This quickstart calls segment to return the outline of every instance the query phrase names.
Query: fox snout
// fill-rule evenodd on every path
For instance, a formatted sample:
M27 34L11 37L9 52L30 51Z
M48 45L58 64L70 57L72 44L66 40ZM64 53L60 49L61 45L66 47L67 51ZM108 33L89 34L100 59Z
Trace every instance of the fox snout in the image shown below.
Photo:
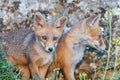
M54 47L50 46L46 46L45 49L45 51L49 53L54 51Z
M94 46L92 46L98 50L98 51L105 50L106 46L105 44L101 44L97 41L94 41L93 45L94 43Z

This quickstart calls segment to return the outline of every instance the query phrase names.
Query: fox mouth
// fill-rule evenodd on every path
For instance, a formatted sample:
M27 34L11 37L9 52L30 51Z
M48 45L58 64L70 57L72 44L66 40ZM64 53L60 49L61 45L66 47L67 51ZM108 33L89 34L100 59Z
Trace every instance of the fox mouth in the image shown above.
M95 47L93 47L99 51L103 50L99 47L101 46L95 45Z
M101 44L97 41L92 41L88 42L91 43L89 45L99 51L105 50L106 47L105 44L99 45Z
M105 45L101 46L97 45L92 45L94 46L90 46L92 47L99 51L101 51L105 50Z
M50 53L52 53L50 51L46 50L45 51L45 52Z
M100 51L97 49L89 45L86 45L85 51L95 52L97 56L102 56L107 53L106 52L105 50L100 50Z

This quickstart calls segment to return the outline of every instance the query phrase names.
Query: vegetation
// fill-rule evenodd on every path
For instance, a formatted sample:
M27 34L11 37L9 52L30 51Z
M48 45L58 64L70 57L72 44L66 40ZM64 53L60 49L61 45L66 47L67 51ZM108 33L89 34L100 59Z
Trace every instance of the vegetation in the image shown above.
M120 7L120 0L74 0L68 0L68 2L65 0L58 0L60 1L54 0L49 0L54 2L49 2L49 3L47 6L42 5L44 4L48 4L43 0L26 0L28 1L22 0L14 0L10 2L9 0L1 0L0 3L0 37L2 33L6 33L13 30L17 29L21 27L33 27L33 16L30 15L34 13L37 9L39 12L38 3L41 3L37 1L42 1L40 6L42 10L39 11L43 13L42 14L48 15L48 18L51 18L50 14L57 16L56 18L58 18L58 16L64 15L68 17L69 18L67 26L69 27L78 21L84 18L92 15L101 14L100 26L105 29L103 33L104 38L106 42L107 47L106 52L106 54L103 54L93 50L94 49L90 50L93 52L89 53L86 53L84 58L83 60L86 64L87 68L84 66L83 68L81 64L81 66L76 76L78 80L91 80L89 77L90 76L91 77L92 75L92 80L116 80L120 80L120 12L118 7ZM6 56L5 58L5 53L0 48L0 80L21 80L20 73L19 71L18 73L18 68L11 63L7 61ZM56 67L57 72L56 74L58 79L59 76L57 75L60 75L60 77L64 77L64 76ZM40 78L38 76L33 79L34 80L40 80ZM67 11L68 9L68 13L63 11ZM0 40L0 44L1 46L1 42ZM48 8L48 6L49 6L51 7ZM54 5L54 9L53 7Z
M19 77L19 73L16 72L18 72L16 68L12 63L8 62L5 56L5 55L1 49L0 50L0 80L20 80ZM16 69L13 73L13 70L12 69Z

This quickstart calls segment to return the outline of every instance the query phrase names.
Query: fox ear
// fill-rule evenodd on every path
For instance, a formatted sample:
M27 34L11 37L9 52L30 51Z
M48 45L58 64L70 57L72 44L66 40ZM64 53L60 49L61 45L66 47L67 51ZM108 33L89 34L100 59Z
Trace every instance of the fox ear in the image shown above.
M56 28L62 30L63 30L63 29L67 22L67 17L64 16L60 18L56 21L55 25L56 23Z
M100 16L94 16L89 18L88 18L87 23L90 27L90 28L94 27L98 27L96 26L100 24L99 23Z
M43 27L43 26L45 23L46 22L44 16L42 14L38 13L36 13L34 19L35 28L36 27Z

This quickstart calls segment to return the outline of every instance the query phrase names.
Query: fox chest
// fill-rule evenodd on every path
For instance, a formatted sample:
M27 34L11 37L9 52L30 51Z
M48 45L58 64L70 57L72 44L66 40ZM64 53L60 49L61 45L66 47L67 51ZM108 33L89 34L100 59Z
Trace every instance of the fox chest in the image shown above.
M53 61L52 56L53 55L47 54L40 54L42 55L38 55L40 56L36 58L35 62L36 62L38 66L42 66L48 64L49 64Z
M42 66L47 64L51 64L51 63L53 60L51 55L47 55L46 57L40 57L37 62L39 65L40 66ZM42 60L41 61L41 59L42 59Z
M84 46L80 45L82 44L76 43L75 43L72 48L73 54L72 58L71 59L72 64L76 66L77 64L81 62L84 56Z
M30 57L32 61L32 63L36 63L38 66L42 66L52 62L52 54L46 52L40 47L36 45L35 45L32 51L31 50L32 53Z

